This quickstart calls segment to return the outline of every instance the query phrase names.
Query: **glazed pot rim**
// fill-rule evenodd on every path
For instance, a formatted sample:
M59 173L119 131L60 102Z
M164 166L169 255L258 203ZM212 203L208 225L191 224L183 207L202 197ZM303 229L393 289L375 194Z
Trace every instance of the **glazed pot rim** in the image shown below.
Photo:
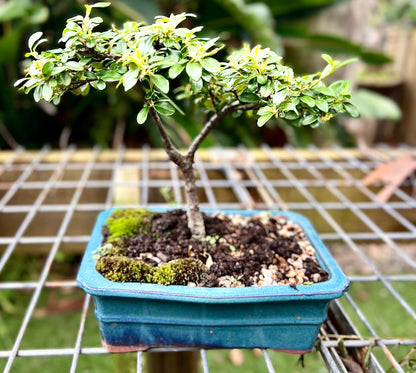
M274 215L281 215L299 225L304 231L307 238L316 250L316 256L320 265L329 273L328 281L307 285L299 285L295 288L288 285L223 288L192 287L180 285L164 285L144 283L122 283L109 281L95 270L95 264L94 253L101 244L102 235L101 228L111 213L118 208L113 208L101 212L98 216L80 266L77 278L77 283L85 292L94 296L124 297L160 300L165 300L200 303L239 303L285 301L292 301L301 299L310 300L329 300L341 297L351 284L331 255L308 219L300 214L288 211L272 210L201 209L207 213L213 213L218 211L228 214L240 214L244 216L251 216L265 211ZM152 211L161 212L176 208L163 208L145 207Z

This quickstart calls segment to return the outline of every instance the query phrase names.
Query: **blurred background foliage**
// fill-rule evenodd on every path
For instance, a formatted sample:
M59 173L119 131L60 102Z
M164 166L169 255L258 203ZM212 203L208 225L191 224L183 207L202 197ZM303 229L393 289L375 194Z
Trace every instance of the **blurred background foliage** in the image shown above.
M98 144L104 147L114 147L122 144L131 147L148 143L154 146L160 146L154 126L138 126L135 119L139 105L134 92L113 89L103 92L93 91L86 97L66 96L58 107L44 102L36 104L30 95L26 96L13 87L13 82L24 75L24 55L27 51L27 39L33 32L42 31L48 39L48 47L56 46L67 18L85 12L82 0L0 0L0 149L7 149L20 144L28 148L38 148L45 144L63 148L72 142L81 147ZM239 47L244 41L269 47L284 56L285 62L293 66L296 71L306 73L322 68L321 53L329 53L338 59L358 57L367 65L378 65L387 63L391 60L383 54L356 43L346 37L339 36L330 29L326 32L314 32L310 25L312 20L345 0L157 0L114 0L110 8L96 10L97 15L103 17L107 25L120 24L129 19L150 23L156 15L187 11L197 14L196 24L204 26L206 36L219 36L229 49ZM240 119L227 118L203 145L208 146L215 144L233 146L243 143L251 147L266 142L273 146L281 146L288 142L296 146L305 146L312 142L323 144L334 141L343 146L354 145L354 140L339 123L329 123L312 133L307 129L284 125L277 121L266 128L256 128L255 121L248 118ZM178 116L168 119L169 130L179 147L199 130L198 116L191 110L186 117ZM408 16L408 11L398 12L394 17ZM370 94L373 105L375 98Z

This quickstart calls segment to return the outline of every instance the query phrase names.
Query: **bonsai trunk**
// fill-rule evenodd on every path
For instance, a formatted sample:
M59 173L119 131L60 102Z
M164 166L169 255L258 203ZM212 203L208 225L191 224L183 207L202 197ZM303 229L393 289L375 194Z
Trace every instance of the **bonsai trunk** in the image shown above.
M205 124L200 132L195 138L187 151L186 155L182 155L180 151L175 147L164 128L162 121L151 101L148 99L147 103L149 107L149 113L153 121L156 125L160 135L166 152L170 160L176 164L182 172L185 182L185 188L187 204L187 208L188 226L193 236L204 238L206 235L202 214L199 208L199 201L197 193L195 176L193 168L195 153L203 141L219 122L223 118L229 114L238 110L246 111L254 109L259 105L256 103L249 104L236 101L225 106L210 117Z
M185 184L185 189L187 204L187 208L188 226L193 236L204 238L205 236L205 228L202 215L199 208L199 199L197 193L196 182L193 167L195 152L199 144L193 144L195 147L191 147L186 156L182 155L176 147L172 143L165 130L164 129L163 124L158 114L152 105L149 105L149 113L157 127L162 139L164 147L169 158L173 162L178 166L184 176Z
M188 226L190 229L193 236L204 238L206 234L205 233L205 227L202 214L199 208L199 199L197 193L196 183L195 176L192 162L186 168L181 168L185 181L185 189L187 205L187 210Z

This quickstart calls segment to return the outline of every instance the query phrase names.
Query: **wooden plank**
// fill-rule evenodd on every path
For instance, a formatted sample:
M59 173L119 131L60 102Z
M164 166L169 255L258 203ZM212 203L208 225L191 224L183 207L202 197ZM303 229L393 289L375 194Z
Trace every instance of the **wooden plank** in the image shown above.
M137 186L131 185L119 185L125 183L138 183L140 179L140 172L138 168L132 167L123 167L123 168L116 170L116 174L115 179L116 185L114 189L114 196L113 200L114 204L119 205L135 205L140 204L140 190Z

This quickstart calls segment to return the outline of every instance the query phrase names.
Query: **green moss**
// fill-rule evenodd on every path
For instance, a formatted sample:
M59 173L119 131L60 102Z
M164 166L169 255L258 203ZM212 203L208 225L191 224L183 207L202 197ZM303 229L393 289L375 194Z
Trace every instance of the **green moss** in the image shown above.
M157 268L153 274L152 278L152 282L164 285L187 285L189 282L198 283L201 279L205 271L205 265L199 260L191 258L186 258L182 259L177 259L163 265Z
M163 285L171 285L175 284L175 274L172 268L172 267L171 263L167 263L157 268L154 273L153 273L151 282Z
M148 282L151 278L155 268L141 261L137 261L133 259L123 256L102 256L97 260L95 269L108 280L116 282Z
M189 282L198 283L201 279L205 271L205 266L200 260L189 258L174 260L159 267L153 267L141 261L139 261L123 256L116 255L112 256L102 256L97 259L95 269L108 280L116 282L138 282L155 283L163 285L187 285Z
M98 257L101 256L121 256L125 255L126 251L125 249L115 244L110 243L106 243L101 247L97 248Z
M118 242L122 237L127 238L131 237L137 234L145 234L149 232L151 227L151 218L155 213L145 209L121 209L113 212L110 217L106 221L106 225L109 231L110 236L107 238L107 242Z

